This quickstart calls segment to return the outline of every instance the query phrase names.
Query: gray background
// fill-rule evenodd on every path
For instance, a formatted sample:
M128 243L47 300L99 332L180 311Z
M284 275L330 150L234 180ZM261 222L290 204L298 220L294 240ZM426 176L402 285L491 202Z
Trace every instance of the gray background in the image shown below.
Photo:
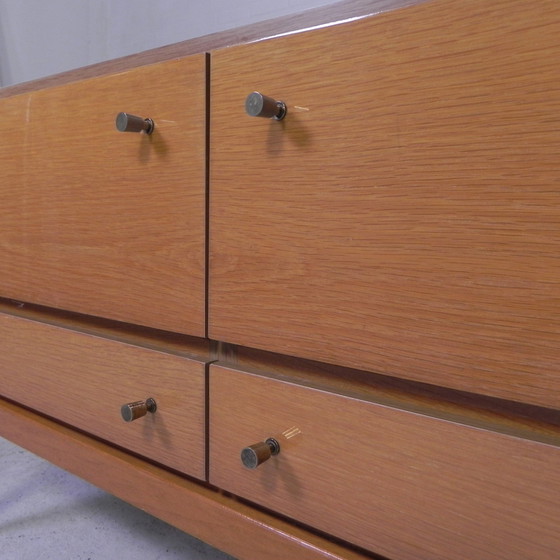
M338 0L0 0L0 87L47 76L67 70L220 31L333 3Z

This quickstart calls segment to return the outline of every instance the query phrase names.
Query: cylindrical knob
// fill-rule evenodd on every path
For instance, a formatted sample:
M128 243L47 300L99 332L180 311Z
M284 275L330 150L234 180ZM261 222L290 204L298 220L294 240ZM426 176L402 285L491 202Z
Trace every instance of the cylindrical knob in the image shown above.
M155 125L152 119L129 114L124 112L119 112L116 118L116 128L122 132L144 132L149 135L153 132Z
M149 398L144 401L138 401L125 404L121 408L121 414L124 421L129 422L145 416L148 412L152 413L156 412L157 408L156 402L153 398Z
M262 442L248 446L241 451L241 460L244 466L250 469L254 469L264 462L271 458L271 456L276 455L280 452L280 446L277 440L273 438L269 438Z
M258 92L253 92L246 97L245 106L245 110L249 116L269 118L280 120L284 118L287 112L287 108L284 102L273 99Z

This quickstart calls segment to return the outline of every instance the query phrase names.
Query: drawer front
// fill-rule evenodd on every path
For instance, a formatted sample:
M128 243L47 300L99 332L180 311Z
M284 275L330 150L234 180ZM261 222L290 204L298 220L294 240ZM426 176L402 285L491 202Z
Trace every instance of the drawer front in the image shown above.
M2 208L0 243L0 296L200 336L205 335L205 57L201 55L140 68L118 74L81 81L0 100L0 108L12 107L13 116L0 124L2 161L0 200ZM114 120L120 111L152 119L156 125L153 134L118 132Z
M0 313L0 395L10 399L177 470L201 479L205 477L205 364L198 361L6 315ZM121 405L144 400L154 398L158 410L130 422L125 422L121 416Z
M560 323L560 169L558 160L560 100L560 5L553 1L525 1L449 0L431 2L359 21L218 51L212 55L210 336L231 342L481 393L553 407L558 407ZM281 121L245 116L244 99L254 89L287 104L287 116Z
M220 366L212 365L210 371L210 482L231 492L382 555L397 560L463 560L473 558L519 560L556 558L560 545L558 522L560 518L560 448L426 416ZM240 459L241 449L274 437L280 443L280 452L253 470L243 466Z

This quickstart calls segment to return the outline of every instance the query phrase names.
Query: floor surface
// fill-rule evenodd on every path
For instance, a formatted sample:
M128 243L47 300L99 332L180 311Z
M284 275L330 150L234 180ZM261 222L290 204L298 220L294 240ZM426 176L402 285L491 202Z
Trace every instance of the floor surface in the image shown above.
M231 556L225 554L101 490L5 440L0 437L0 560L188 560L233 560Z

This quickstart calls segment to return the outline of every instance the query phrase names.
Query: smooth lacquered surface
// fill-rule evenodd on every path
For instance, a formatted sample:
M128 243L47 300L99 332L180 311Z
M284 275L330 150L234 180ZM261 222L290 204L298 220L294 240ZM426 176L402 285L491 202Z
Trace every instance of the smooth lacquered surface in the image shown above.
M210 369L210 482L233 493L387 557L402 560L463 560L467 558L552 559L560 546L557 522L560 515L560 448L448 420L392 408L354 395L334 394L317 387L299 385L285 378L272 378L213 364ZM258 441L273 434L282 451L254 469L247 469L239 459L239 450L249 441Z
M559 165L560 65L560 8L557 2L441 0L339 26L218 51L212 58L212 116L210 238L210 336L229 342L558 409L560 325L560 222ZM281 123L245 117L243 103L248 91L256 89L287 103L289 113Z
M205 366L203 362L85 334L0 313L0 391L1 395L79 429L99 437L184 473L200 478L205 478ZM123 422L121 407L130 398L139 401L151 396L157 403L157 410L131 423Z
M198 336L205 334L205 57L200 55L55 87L0 100L0 170L2 215L0 219L0 296ZM152 134L120 134L115 127L115 116L123 111L153 119L157 126Z

